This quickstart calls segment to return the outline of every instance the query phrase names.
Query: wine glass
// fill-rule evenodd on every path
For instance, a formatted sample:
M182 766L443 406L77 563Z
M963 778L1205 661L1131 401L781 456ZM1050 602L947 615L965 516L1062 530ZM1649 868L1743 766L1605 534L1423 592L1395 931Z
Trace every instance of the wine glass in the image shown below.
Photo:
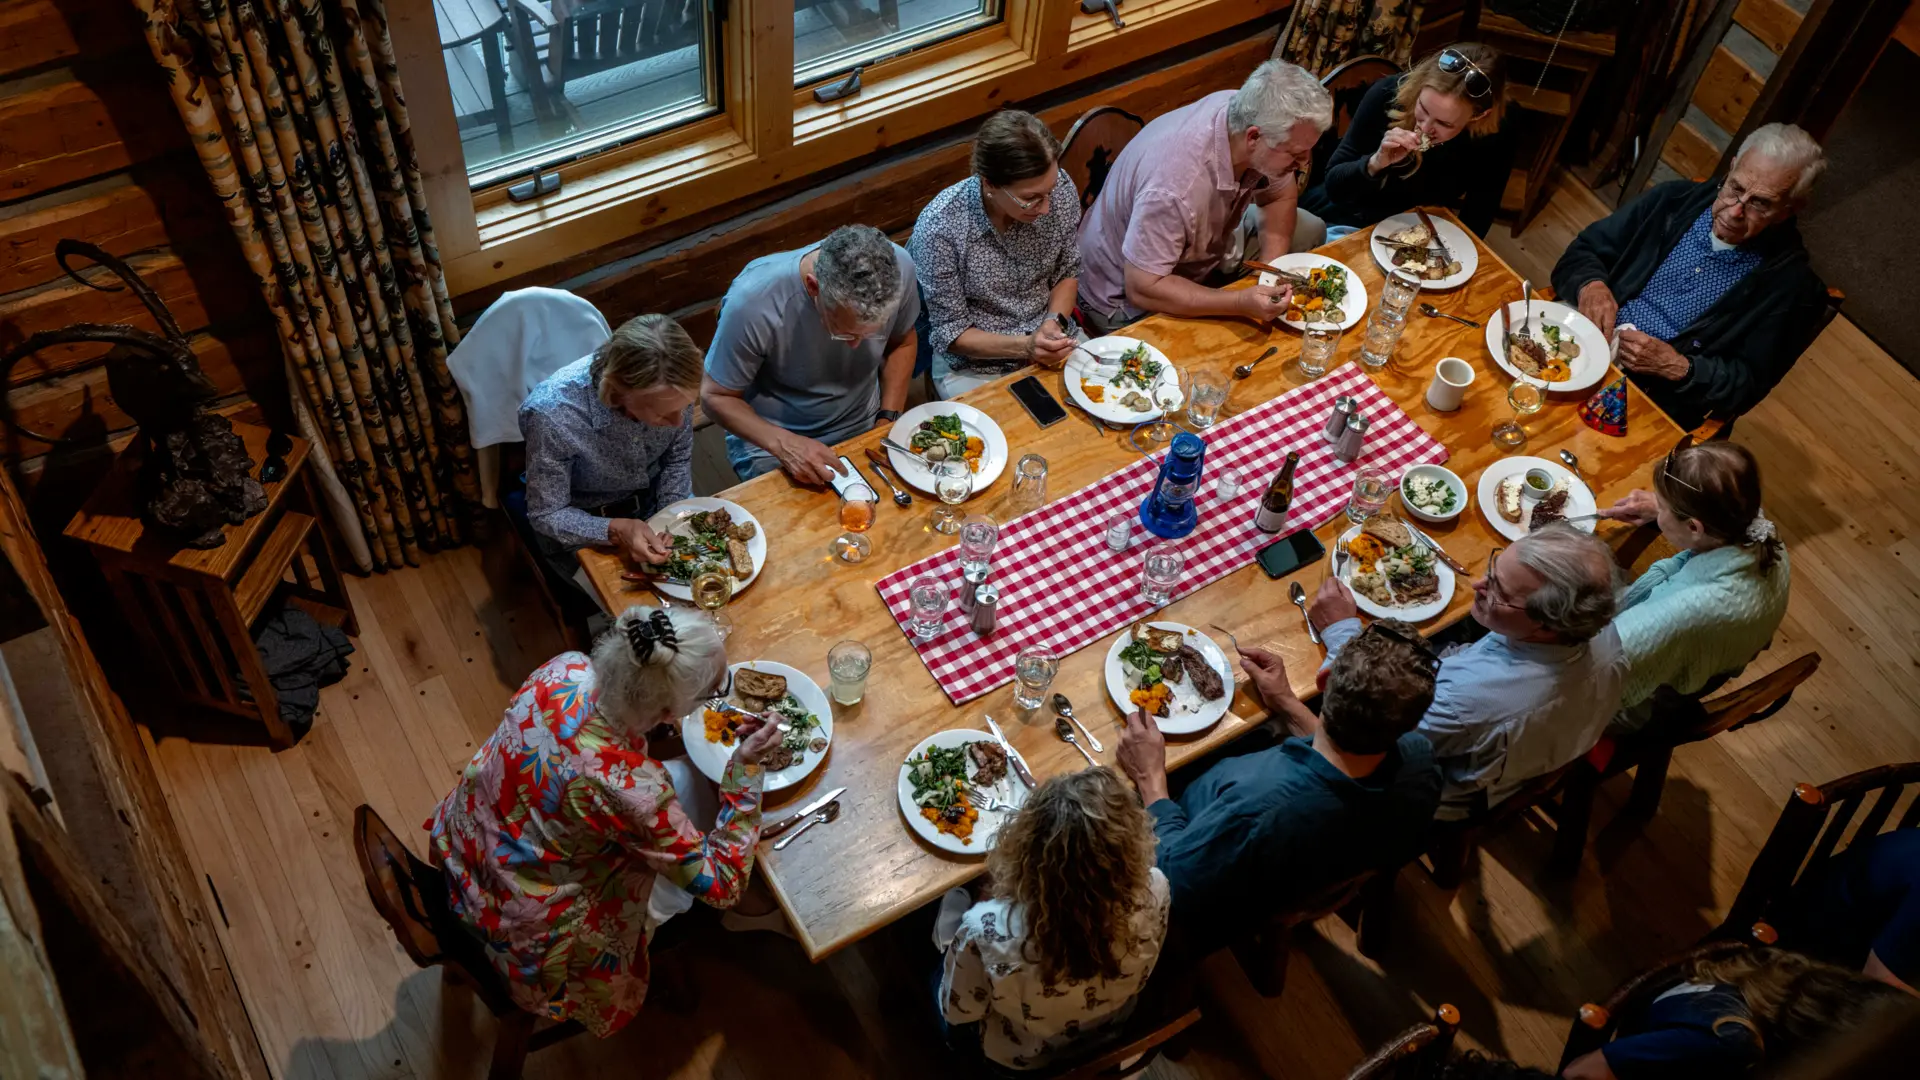
M869 555L871 550L870 541L863 535L873 526L876 516L877 496L868 485L857 483L848 485L842 492L839 513L841 525L848 530L835 539L835 553L842 562L859 563Z
M961 526L961 516L956 508L966 501L973 492L973 473L965 460L949 460L933 463L934 491L942 504L933 509L930 516L931 527L940 534L951 535L958 533Z
M1130 437L1133 447L1143 453L1148 453L1171 442L1178 429L1171 416L1179 410L1185 399L1183 388L1189 381L1184 372L1168 363L1146 395L1160 412L1160 416L1155 420L1138 426Z
M1514 450L1525 446L1528 437L1521 421L1522 417L1533 415L1543 409L1546 402L1544 387L1524 377L1516 377L1510 386L1507 395L1507 400L1514 413L1512 418L1495 426L1492 431L1492 442L1502 450Z
M693 577L690 583L690 590L695 604L707 612L721 638L725 639L730 634L732 627L731 620L721 612L733 595L733 579L731 573L725 569L709 565Z

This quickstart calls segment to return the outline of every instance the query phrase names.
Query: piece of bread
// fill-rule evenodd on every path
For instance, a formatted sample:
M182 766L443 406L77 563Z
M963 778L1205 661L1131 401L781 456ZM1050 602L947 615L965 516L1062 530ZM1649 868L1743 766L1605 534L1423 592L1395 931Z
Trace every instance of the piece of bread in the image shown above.
M750 521L743 521L730 526L727 533L733 540L744 541L751 540L758 532L755 522Z
M1388 606L1394 604L1394 598L1386 583L1385 577L1377 572L1361 571L1351 575L1348 584L1353 591L1383 606Z
M1522 518L1522 489L1525 482L1523 474L1517 473L1501 480L1496 487L1496 501L1499 514L1508 522L1519 523Z
M1144 622L1134 624L1133 635L1136 640L1145 640L1156 653L1170 654L1176 652L1184 641L1181 631L1163 629L1150 626Z
M1396 516L1386 512L1380 512L1369 518L1363 528L1363 532L1374 536L1391 549L1407 546L1414 542L1413 536L1407 525Z
M726 544L732 575L739 580L750 577L755 570L746 542L736 539L729 539Z
M785 677L748 668L742 668L735 672L734 689L743 699L747 697L776 702L782 700L788 692L788 685Z

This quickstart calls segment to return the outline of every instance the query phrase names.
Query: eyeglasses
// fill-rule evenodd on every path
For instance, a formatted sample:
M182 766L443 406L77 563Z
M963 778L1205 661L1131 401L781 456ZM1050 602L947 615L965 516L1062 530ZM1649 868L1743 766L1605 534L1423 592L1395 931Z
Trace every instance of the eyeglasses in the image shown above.
M1679 477L1673 470L1673 466L1679 454L1694 446L1694 437L1689 434L1684 436L1664 460L1662 466L1662 477L1697 493L1701 493L1701 489Z
M1785 201L1779 197L1752 193L1730 175L1723 181L1719 197L1723 201L1729 201L1746 211L1762 217L1769 217L1781 211Z
M1496 606L1525 611L1525 605L1513 603L1505 599L1497 577L1497 557L1505 549L1497 547L1490 551L1485 578L1487 585L1487 591L1490 602Z
M1375 621L1368 626L1366 633L1376 633L1412 647L1424 657L1431 673L1437 674L1441 666L1441 660L1431 643L1416 634L1410 634L1398 628Z
M1474 62L1464 54L1450 47L1440 51L1436 64L1443 73L1452 74L1466 73L1463 82L1463 87L1470 98L1483 98L1491 95L1492 89L1490 77Z
M994 185L989 185L989 190L1005 199L1018 209L1022 211L1030 210L1048 200L1051 194L1050 190L1030 199L1023 199L1013 194L1010 190Z
M844 333L835 331L829 321L827 311L816 293L812 298L817 311L830 336L834 341L850 345L857 345L871 337L879 336L876 333L863 334L859 333Z
M706 693L701 696L703 700L724 699L731 694L734 682L733 672L730 667L722 670L719 681Z

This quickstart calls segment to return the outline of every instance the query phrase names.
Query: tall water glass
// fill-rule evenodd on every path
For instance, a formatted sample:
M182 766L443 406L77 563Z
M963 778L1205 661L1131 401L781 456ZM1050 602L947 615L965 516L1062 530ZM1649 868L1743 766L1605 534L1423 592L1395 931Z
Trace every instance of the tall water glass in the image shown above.
M1404 318L1421 291L1422 278L1403 268L1396 268L1387 278L1382 288L1381 306L1399 314Z
M1353 490L1346 511L1348 519L1356 523L1363 523L1383 509L1393 491L1386 470L1376 465L1363 465L1356 470Z
M1378 370L1389 362L1406 325L1405 312L1394 312L1383 306L1376 306L1368 321L1360 353L1360 361L1368 368Z
M966 501L973 492L973 477L971 469L965 461L949 460L933 464L934 490L942 504L931 511L930 520L932 528L943 535L953 535L959 531L961 516L955 508Z
M910 589L911 629L915 638L920 641L929 641L941 631L950 595L948 585L939 578L929 575L915 579Z
M1189 396L1186 415L1190 425L1197 429L1209 428L1219 420L1221 411L1229 394L1229 380L1224 372L1208 368L1195 368L1189 375Z
M836 644L829 653L830 693L834 702L844 705L854 705L862 700L872 661L871 651L859 641L847 640Z
M987 570L999 536L997 527L991 518L984 515L972 515L965 519L959 531L960 563L963 571L983 572Z
M1336 325L1313 325L1303 330L1299 365L1303 374L1310 378L1317 378L1325 374L1333 362L1343 331Z
M1018 653L1016 660L1015 703L1018 708L1029 710L1038 709L1043 705L1058 668L1059 658L1055 653L1037 646L1027 646Z
M1179 550L1169 545L1159 545L1150 549L1144 554L1142 562L1142 595L1150 604L1161 605L1170 602L1172 592L1178 585L1184 570L1184 557Z
M1048 463L1045 458L1038 454L1029 453L1024 455L1016 462L1012 487L1008 497L1009 510L1016 516L1036 509L1045 504L1047 496Z

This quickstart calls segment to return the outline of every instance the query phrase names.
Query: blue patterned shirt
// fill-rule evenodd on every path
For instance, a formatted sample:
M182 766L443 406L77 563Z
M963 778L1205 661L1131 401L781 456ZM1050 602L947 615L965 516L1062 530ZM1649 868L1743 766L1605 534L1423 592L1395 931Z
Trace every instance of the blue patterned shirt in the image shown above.
M1762 255L1735 247L1716 249L1711 232L1712 206L1708 206L1670 251L1639 294L1619 307L1615 325L1630 324L1654 338L1671 343L1762 261Z
M692 493L692 452L691 405L675 428L645 425L611 409L600 398L590 376L591 357L585 357L558 370L533 390L519 410L518 423L526 444L528 517L535 530L569 548L607 544L609 520L588 510L647 491L638 516L643 517Z

